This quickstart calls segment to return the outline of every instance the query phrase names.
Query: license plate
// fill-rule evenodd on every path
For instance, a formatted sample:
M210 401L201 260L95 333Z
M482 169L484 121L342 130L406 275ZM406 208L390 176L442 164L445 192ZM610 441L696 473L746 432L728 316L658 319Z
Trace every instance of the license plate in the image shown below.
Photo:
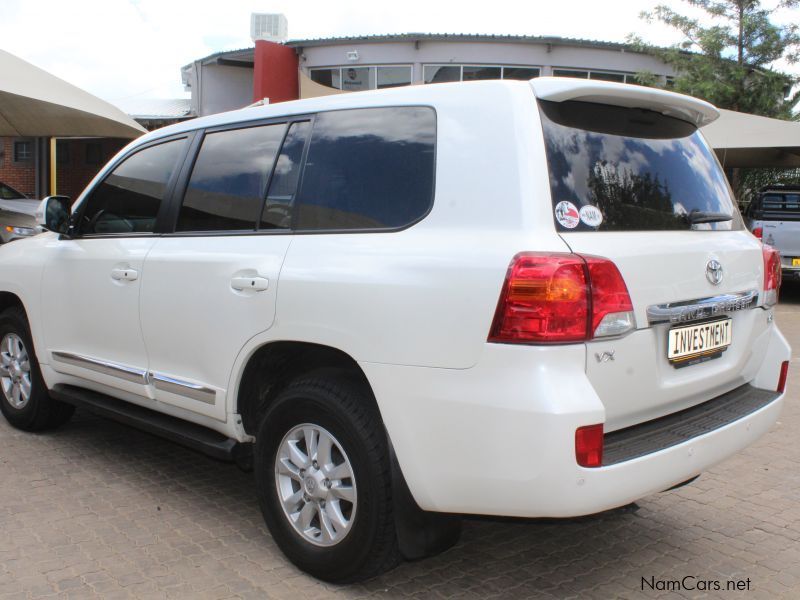
M793 267L798 266L800 266L800 258L792 258L792 265Z
M672 328L669 332L667 353L669 361L676 366L684 366L719 356L731 343L732 337L732 322L731 318L727 318L709 322Z

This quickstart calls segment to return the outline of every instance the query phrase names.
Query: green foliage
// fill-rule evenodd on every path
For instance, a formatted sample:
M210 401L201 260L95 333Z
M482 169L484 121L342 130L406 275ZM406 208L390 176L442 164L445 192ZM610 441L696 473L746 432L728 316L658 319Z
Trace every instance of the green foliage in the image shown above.
M789 96L789 90L798 80L773 68L774 62L783 59L794 64L800 55L800 36L797 25L779 26L770 21L770 10L762 6L760 0L683 0L690 6L701 9L710 17L711 24L704 24L699 20L683 15L666 5L659 5L651 12L642 13L641 17L649 22L658 21L677 29L684 37L681 42L669 48L654 47L635 35L629 36L629 41L641 50L655 55L674 67L677 73L672 90L705 99L719 107L754 114L788 119L792 117L792 110L800 100L800 93ZM783 0L778 6L796 7L800 0ZM643 81L647 79L647 74L642 74Z

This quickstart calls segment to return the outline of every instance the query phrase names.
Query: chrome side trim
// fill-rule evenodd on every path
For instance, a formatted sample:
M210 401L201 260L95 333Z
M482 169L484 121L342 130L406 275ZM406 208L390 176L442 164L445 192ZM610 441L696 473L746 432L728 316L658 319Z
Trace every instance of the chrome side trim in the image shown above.
M109 361L101 360L87 357L71 353L54 351L52 354L53 359L58 362L82 368L142 385L147 385L147 374L145 370L138 369Z
M190 398L208 404L214 405L216 401L216 393L213 389L197 384L192 383L150 371L149 376L150 380L156 389L163 391Z
M754 290L744 292L721 295L706 298L649 306L647 312L648 321L650 325L662 323L680 323L715 316L726 313L753 308L758 304L759 291Z

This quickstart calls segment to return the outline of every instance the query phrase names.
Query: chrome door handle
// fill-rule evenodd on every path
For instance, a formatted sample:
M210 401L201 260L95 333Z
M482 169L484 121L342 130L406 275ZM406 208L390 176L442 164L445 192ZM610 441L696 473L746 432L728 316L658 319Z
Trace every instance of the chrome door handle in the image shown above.
M243 276L239 276L231 278L231 288L238 291L252 290L255 291L263 291L268 289L269 280L266 278L258 276L247 277Z
M118 281L134 281L138 279L138 273L135 269L129 268L116 267L111 270L111 278Z

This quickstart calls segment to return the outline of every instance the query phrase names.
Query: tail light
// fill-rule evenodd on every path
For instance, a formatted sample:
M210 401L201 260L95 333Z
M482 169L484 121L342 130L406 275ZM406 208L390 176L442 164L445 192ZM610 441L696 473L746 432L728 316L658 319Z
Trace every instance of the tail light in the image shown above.
M564 253L523 253L516 256L510 265L500 297L488 341L506 343L559 343L585 341L593 338L620 335L635 328L632 303L623 279L615 264L606 258Z
M757 239L762 240L763 238L763 228L759 227L753 229L752 233Z
M768 307L776 304L778 300L779 289L781 284L782 275L780 255L779 251L774 247L767 245L763 245L762 250L764 269L764 291L763 304Z
M785 392L786 384L788 375L789 361L784 361L781 366L777 389L777 392L781 394Z
M577 428L575 435L575 445L576 461L580 466L593 468L602 466L603 448L603 441L604 437L603 424L598 424Z

